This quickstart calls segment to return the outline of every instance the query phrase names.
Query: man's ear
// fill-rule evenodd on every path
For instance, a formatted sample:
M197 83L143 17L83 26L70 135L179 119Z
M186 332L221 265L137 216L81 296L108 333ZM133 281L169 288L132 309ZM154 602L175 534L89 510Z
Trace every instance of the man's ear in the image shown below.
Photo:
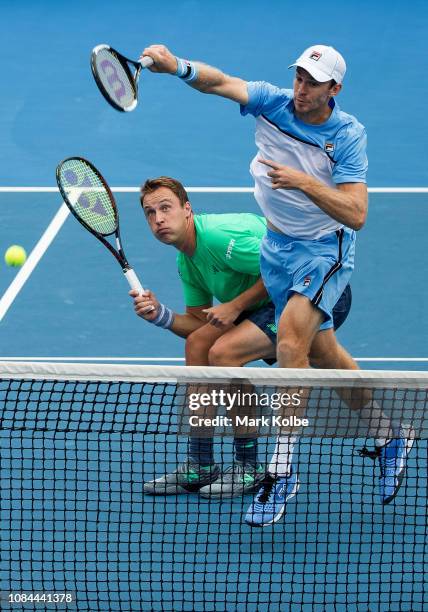
M330 90L330 95L333 97L338 95L342 88L342 84L338 83L336 83Z

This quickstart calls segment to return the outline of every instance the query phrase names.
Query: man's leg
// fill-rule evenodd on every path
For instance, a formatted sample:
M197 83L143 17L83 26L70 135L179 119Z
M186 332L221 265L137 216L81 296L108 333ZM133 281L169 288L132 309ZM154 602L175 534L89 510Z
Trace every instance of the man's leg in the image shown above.
M218 328L210 324L206 324L194 331L187 337L185 345L186 366L203 365L210 365L208 357L210 349L219 338L229 331L228 329Z
M234 327L219 337L212 345L208 353L208 363L212 366L233 366L240 367L252 361L267 358L273 358L275 355L275 347L269 338L262 330L249 320L245 320L237 326Z
M373 398L373 392L367 388L343 389L339 388L335 390L339 396L352 410L358 411L362 423L367 431L367 436L375 439L375 453L363 449L362 454L378 459L380 470L380 477L379 482L381 503L386 504L391 502L397 494L403 480L405 473L407 457L414 443L414 430L403 429L400 425L394 427L390 419L384 412L381 405ZM324 330L317 333L312 345L310 356L311 363L317 367L323 368L356 370L360 368L346 350L338 343L332 330Z
M235 457L233 464L224 470L220 478L213 484L203 487L200 491L201 496L212 499L224 499L244 494L257 488L265 473L264 467L259 463L257 455L257 429L246 427L244 432L238 429L235 433L234 441ZM245 320L238 325L233 327L214 342L208 354L208 361L210 366L231 366L240 367L251 361L275 357L275 349L271 340L259 327L249 320ZM250 394L254 393L254 388L249 384L239 386L239 391ZM245 414L251 415L252 406L244 407ZM228 414L233 420L238 413L234 410Z
M311 346L319 327L323 320L323 316L320 310L313 306L309 299L305 296L295 293L290 298L280 318L278 328L277 352L278 366L284 368L309 368L309 355Z
M337 340L333 329L320 330L315 336L310 349L309 360L312 367L327 369L359 370L359 366L351 356Z
M347 406L353 410L359 412L359 417L369 437L375 438L376 446L384 446L387 441L393 434L393 428L390 420L373 397L372 389L362 387L344 388L339 387L334 390ZM312 344L310 358L312 364L319 368L355 370L359 369L358 365L342 346L338 342L332 329L318 332Z
M203 430L199 427L191 431L188 442L188 457L201 478L197 482L199 489L205 486L209 487L220 476L220 470L215 461L214 454L214 431L206 429ZM188 336L185 346L186 366L197 366L209 365L209 352L212 346L228 330L217 328L210 324L206 324ZM201 409L201 413L194 412L193 415L205 418L213 418L215 415L215 409L210 406ZM210 390L199 387L189 386L188 393L193 393L200 394ZM204 482L204 473L217 475L215 479L209 478L208 482Z
M294 293L288 301L280 318L278 328L277 355L279 367L290 368L310 368L310 361L323 360L326 364L328 351L332 351L330 364L323 367L338 367L351 368L358 367L344 349L337 344L333 331L329 329L325 332L329 341L324 347L318 338L320 334L319 327L323 323L324 315L318 308L314 307L309 298L300 294ZM297 436L289 435L278 435L275 449L268 467L268 472L260 490L253 503L249 508L245 519L248 524L259 527L271 524L280 519L285 509L286 503L298 492L299 484L297 470L293 465L293 454ZM304 411L306 402L302 401L302 408Z
M299 294L293 294L289 300L280 318L278 328L277 354L279 366L286 368L309 368L309 354L313 342L323 318L322 313L314 307L308 298ZM296 436L284 435L278 435L276 447L269 466L269 472L272 477L289 478L292 473L292 459L294 447L297 440ZM300 410L304 411L307 398L303 397L303 402ZM297 389L288 391L292 393L301 391Z
M248 509L245 520L250 526L261 527L272 524L279 520L284 512L286 503L297 493L299 486L297 471L292 465L293 452L297 437L289 435L278 435L274 452L271 459L266 476L255 499ZM280 318L278 326L277 357L279 367L288 368L302 368L309 367L309 352L314 338L323 319L322 313L314 307L308 298L299 294L293 294L289 300ZM289 390L290 394L295 391Z
M210 485L220 476L220 469L215 462L213 448L213 434L207 429L203 431L199 428L195 429L195 433L190 434L188 442L188 455L185 461L179 464L175 471L145 483L144 488L145 493L156 495L170 495L188 492L196 492L206 485ZM207 324L188 336L185 349L186 357L186 365L208 365L208 354L212 344L225 332L211 325ZM199 387L188 387L188 394L195 393L200 394L206 390ZM209 416L205 408L201 416Z

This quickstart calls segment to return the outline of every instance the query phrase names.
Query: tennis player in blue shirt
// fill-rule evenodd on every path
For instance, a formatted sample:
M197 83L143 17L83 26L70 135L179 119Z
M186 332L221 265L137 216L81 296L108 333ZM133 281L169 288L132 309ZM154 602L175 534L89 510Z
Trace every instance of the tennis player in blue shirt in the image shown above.
M340 347L334 339L332 310L350 279L354 267L355 233L365 224L368 202L366 180L367 165L365 128L352 116L342 111L334 100L341 90L347 66L340 53L330 46L315 45L305 50L291 66L295 68L294 89L282 89L265 82L250 82L227 75L214 67L176 57L164 45L154 45L145 49L142 55L152 57L154 61L150 71L175 75L195 89L227 98L240 104L242 115L252 114L256 119L256 143L258 151L251 163L250 170L255 182L255 197L268 222L268 230L261 247L261 272L264 283L275 305L278 333L277 352L278 366L285 368L309 368L308 354L315 335L320 331L331 335L339 353ZM284 512L286 504L298 490L298 476L292 462L295 438L279 436L266 478L245 519L251 526L264 526L276 522ZM406 457L413 441L407 438L400 429L389 439L376 439L380 468L380 494L383 503L388 503L395 497L404 474ZM358 369L350 356L346 368Z

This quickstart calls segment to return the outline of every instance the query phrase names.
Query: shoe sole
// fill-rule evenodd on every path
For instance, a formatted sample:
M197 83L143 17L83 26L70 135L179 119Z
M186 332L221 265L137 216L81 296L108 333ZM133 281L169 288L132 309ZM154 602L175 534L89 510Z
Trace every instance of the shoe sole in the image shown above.
M194 485L173 485L169 491L167 487L163 490L156 491L155 489L149 490L143 488L144 493L152 495L176 495L184 493L196 493L203 487L208 485L206 484L196 484Z
M175 487L174 490L169 490L166 488L163 490L155 490L153 489L149 490L143 487L143 492L146 494L156 496L177 495L190 492L181 487Z
M253 485L249 488L245 488L238 492L238 491L227 493L212 493L211 491L203 492L200 491L200 496L206 499L210 499L216 501L224 499L229 499L237 497L241 497L246 494L253 492L258 489L260 485L260 480Z
M282 508L275 516L273 520L265 523L256 523L249 521L245 519L246 524L252 527L260 527L260 528L275 524L277 522L280 520L285 512L286 503L292 498L296 495L299 490L300 486L300 481L297 481L293 490L286 498Z
M229 499L237 497L241 497L246 494L253 492L258 489L263 478L265 474L263 474L257 479L251 487L247 487L242 489L238 492L237 490L235 491L223 493L224 492L217 493L213 493L211 489L205 492L201 491L199 492L200 496L206 499L216 500Z
M404 479L405 476L407 464L401 471L397 477L398 483L393 494L387 498L382 500L382 504L385 505L389 504L397 495ZM407 439L406 446L406 464L407 462L407 458L414 444L415 440L415 430L411 427L406 434L406 441Z

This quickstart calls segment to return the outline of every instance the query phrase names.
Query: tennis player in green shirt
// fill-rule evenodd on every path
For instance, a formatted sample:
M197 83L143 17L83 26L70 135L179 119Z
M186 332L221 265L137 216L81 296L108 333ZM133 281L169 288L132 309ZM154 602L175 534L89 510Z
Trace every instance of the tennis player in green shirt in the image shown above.
M177 249L177 263L185 297L186 313L176 313L159 301L153 292L147 291L141 296L131 290L136 313L147 321L186 339L186 365L227 366L242 366L251 361L262 359L273 364L276 359L276 339L275 312L260 276L260 243L266 231L266 220L258 215L248 213L214 214L194 214L187 194L181 182L169 177L146 180L141 190L141 204L151 231L158 240ZM235 463L222 472L214 459L213 438L190 436L187 459L173 472L145 484L145 493L165 495L197 490L203 497L224 498L240 495L257 488L265 473L265 468L259 462L257 456L257 434L234 438ZM310 356L311 364L319 367L340 369L350 359L346 351L335 343L331 346L328 335L320 330L312 344ZM334 309L334 321L336 330L344 321L350 311L351 293L349 285ZM213 306L214 298L220 303Z

